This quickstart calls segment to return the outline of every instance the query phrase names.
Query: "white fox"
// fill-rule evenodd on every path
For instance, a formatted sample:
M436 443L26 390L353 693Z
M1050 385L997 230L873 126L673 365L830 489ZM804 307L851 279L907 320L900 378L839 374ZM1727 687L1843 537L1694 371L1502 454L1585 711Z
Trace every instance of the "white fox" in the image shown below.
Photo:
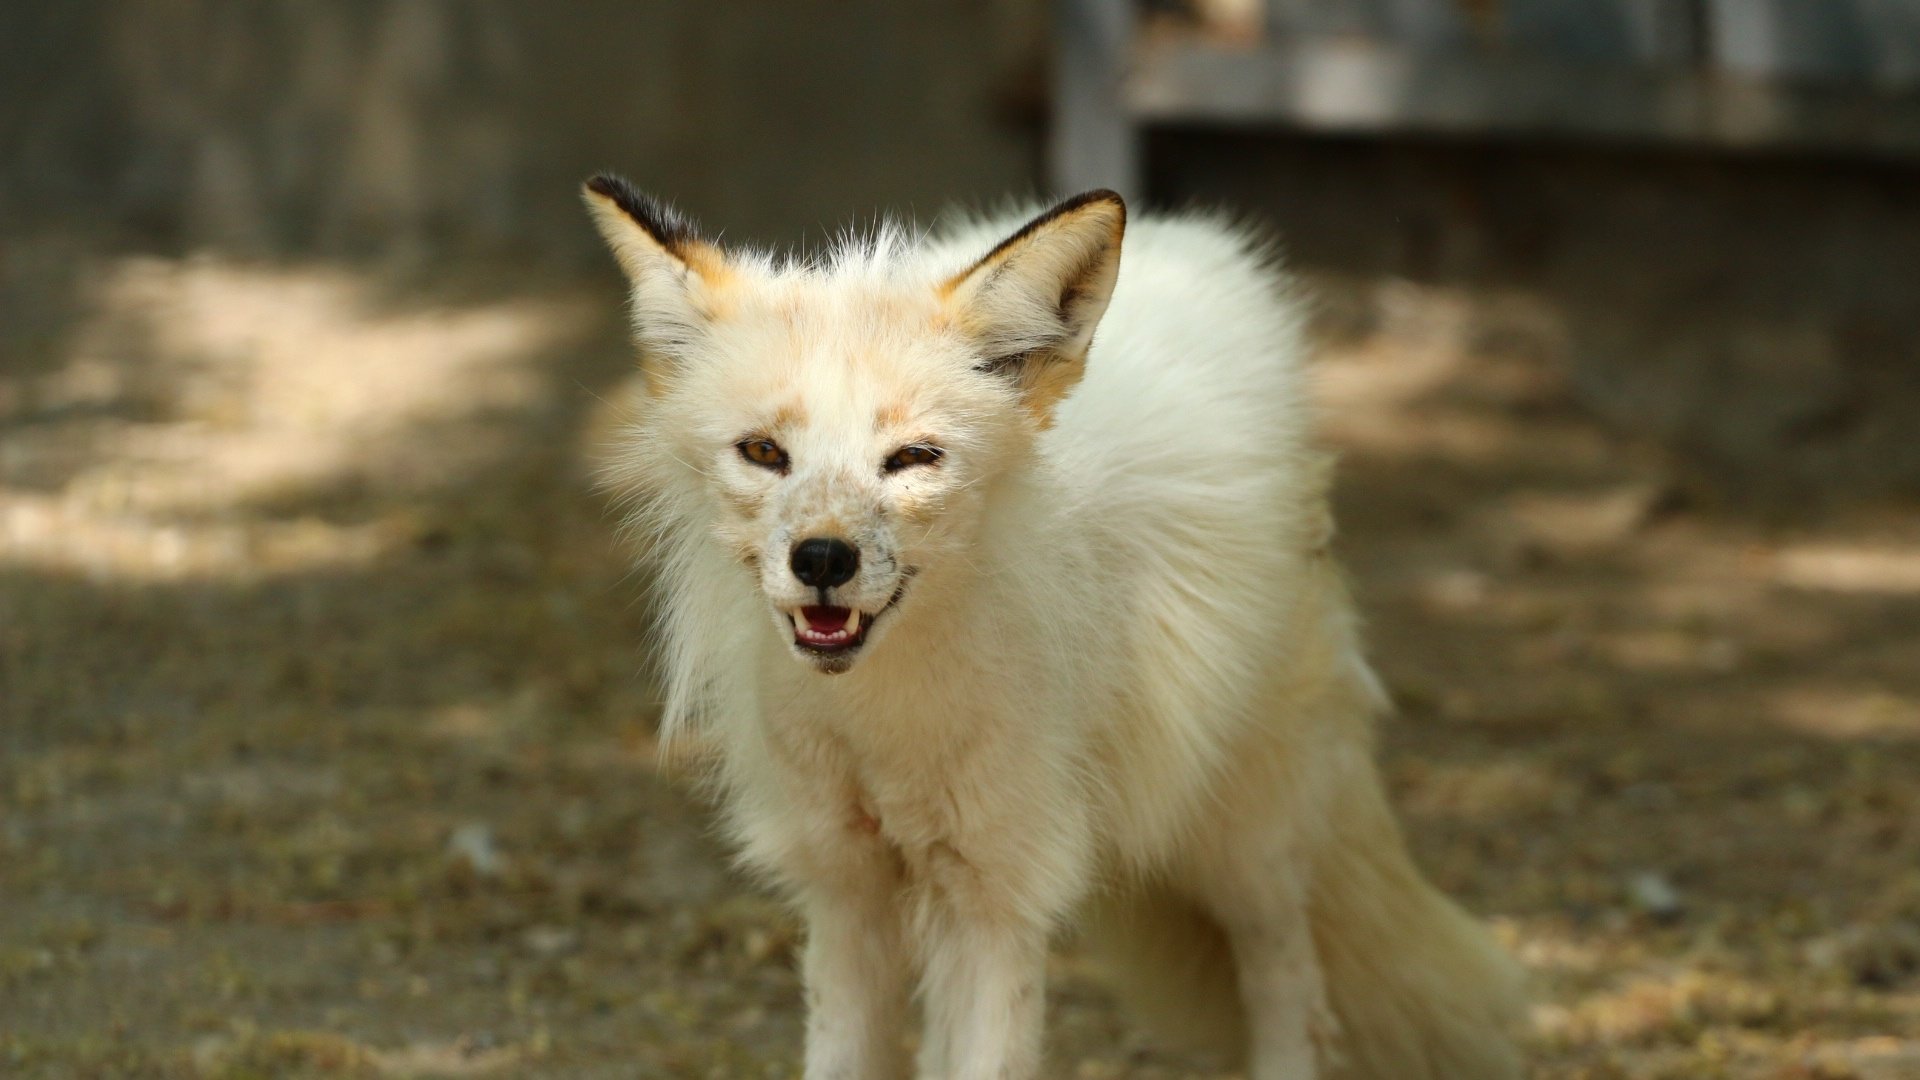
M1048 941L1078 925L1118 964L1122 995L1237 1060L1255 1080L1506 1080L1520 1076L1516 971L1483 929L1430 887L1410 861L1372 760L1372 722L1385 706L1330 547L1329 456L1316 446L1301 371L1301 309L1271 261L1246 234L1204 217L1148 218L1129 227L1120 197L1097 190L1018 222L977 222L930 241L886 226L814 263L720 250L673 212L614 177L588 182L587 204L629 278L643 385L609 467L661 582L667 737L694 724L719 748L716 782L744 862L778 882L805 916L806 1080L1030 1080L1040 1074ZM916 1063L907 1034L916 983L924 1021Z

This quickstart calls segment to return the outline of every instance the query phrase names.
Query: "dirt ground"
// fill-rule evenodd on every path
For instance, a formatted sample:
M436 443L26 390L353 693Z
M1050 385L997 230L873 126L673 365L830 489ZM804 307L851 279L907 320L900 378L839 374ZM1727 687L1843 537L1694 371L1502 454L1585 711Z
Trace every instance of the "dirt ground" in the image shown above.
M22 245L0 255L0 1075L27 1077L793 1077L800 1034L791 925L767 898L729 874L696 806L655 770L640 577L628 571L584 461L596 418L627 372L610 274L583 281L522 267L409 270L141 257L73 259L55 246ZM1538 1078L1916 1078L1920 1066L1920 521L1894 507L1788 505L1715 486L1583 419L1557 375L1555 328L1521 301L1388 285L1324 281L1328 430L1344 451L1343 538L1383 670L1404 710L1383 732L1384 765L1422 862L1442 885L1493 920L1535 978ZM1134 1035L1067 953L1055 973L1055 1075L1079 1078L1216 1078Z

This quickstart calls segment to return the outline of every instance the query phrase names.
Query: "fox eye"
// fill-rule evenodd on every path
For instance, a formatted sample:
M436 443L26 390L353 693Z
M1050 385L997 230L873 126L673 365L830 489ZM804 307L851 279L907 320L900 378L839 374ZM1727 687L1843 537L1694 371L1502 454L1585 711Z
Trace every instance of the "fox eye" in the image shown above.
M913 444L901 448L888 458L884 466L886 472L890 473L916 466L935 464L944 454L944 450L938 447L924 444Z
M783 472L787 469L789 462L788 454L776 443L766 438L749 438L736 443L736 448L747 461L765 468Z

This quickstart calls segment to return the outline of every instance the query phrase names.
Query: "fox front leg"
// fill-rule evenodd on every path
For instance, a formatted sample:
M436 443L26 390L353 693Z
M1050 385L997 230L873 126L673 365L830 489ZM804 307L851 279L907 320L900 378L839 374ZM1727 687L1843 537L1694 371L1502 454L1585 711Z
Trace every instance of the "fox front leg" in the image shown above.
M931 850L924 867L930 888L920 894L913 921L921 961L925 1032L920 1063L920 1080L1036 1080L1042 1055L1049 907L1007 861L996 860L995 871L984 872L946 844ZM1040 859L1025 868L1066 862Z
M1044 928L997 925L993 921L949 911L923 944L927 950L925 969L926 1036L920 1063L920 1080L1035 1080L1039 1073L1042 1052L1047 938Z
M1321 1053L1331 1021L1326 987L1316 951L1308 903L1307 861L1290 829L1254 826L1217 828L1211 842L1192 854L1184 877L1229 940L1250 1037L1248 1080L1317 1080L1326 1073Z
M816 890L806 898L807 939L801 961L808 1006L804 1080L902 1080L910 1075L910 1061L904 1045L909 993L909 964L902 940L898 911L882 881L848 881L830 890Z

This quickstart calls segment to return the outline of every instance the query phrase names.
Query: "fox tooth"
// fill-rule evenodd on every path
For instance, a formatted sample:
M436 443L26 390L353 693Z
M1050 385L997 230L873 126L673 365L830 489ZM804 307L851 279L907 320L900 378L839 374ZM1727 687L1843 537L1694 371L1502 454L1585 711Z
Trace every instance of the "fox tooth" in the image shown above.
M794 608L790 613L797 636L804 637L808 635L809 627L802 608Z
M850 613L845 626L845 632L848 637L852 637L859 632L861 621L861 610L850 608Z

